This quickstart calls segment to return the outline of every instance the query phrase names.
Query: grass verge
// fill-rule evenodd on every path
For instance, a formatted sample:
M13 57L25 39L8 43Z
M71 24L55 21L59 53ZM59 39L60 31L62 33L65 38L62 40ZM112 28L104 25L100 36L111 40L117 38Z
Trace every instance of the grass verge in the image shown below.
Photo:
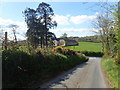
M103 58L101 63L103 70L104 68L104 72L105 72L109 82L113 89L114 88L120 88L120 66L116 65L113 58Z

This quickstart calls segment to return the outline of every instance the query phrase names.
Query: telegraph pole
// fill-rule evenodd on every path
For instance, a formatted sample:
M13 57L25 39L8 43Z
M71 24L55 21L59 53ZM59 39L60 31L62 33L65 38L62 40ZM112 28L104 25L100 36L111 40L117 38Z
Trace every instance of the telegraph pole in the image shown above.
M5 42L4 40L5 46L4 44L5 50L7 50L7 40L8 42L7 37L7 32L5 32Z

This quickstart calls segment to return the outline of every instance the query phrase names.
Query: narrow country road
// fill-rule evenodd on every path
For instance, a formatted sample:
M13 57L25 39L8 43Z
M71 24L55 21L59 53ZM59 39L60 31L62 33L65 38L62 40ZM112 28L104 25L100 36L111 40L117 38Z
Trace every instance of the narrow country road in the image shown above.
M101 69L100 65L101 61L101 58L94 57L90 57L89 61L85 63L81 64L70 70L62 75L59 76L53 80L41 86L41 88L107 88L107 86L104 80L104 79Z

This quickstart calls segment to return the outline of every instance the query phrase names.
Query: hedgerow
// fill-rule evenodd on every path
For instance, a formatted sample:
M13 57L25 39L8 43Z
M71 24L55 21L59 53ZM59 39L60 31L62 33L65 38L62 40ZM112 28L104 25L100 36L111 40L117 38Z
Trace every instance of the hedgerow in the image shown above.
M4 50L2 53L2 74L3 78L2 82L3 88L12 88L25 87L29 87L30 82L34 82L33 81L37 82L39 79L39 83L43 83L44 78L45 79L48 79L56 75L73 67L79 64L87 61L88 59L87 57L78 55L71 53L72 54L66 52L66 55L65 53L55 52L49 49L48 50L38 48L40 49L32 50L30 53L29 50L27 52L21 49L12 49ZM67 51L70 52L72 51Z
M104 54L102 52L98 52L86 51L78 51L78 53L82 53L86 55L87 56L91 56L98 57L102 57Z

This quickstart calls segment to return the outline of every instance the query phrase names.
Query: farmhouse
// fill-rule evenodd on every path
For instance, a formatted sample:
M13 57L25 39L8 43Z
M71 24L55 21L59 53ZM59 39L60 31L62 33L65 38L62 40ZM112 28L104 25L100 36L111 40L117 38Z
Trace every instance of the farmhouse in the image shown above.
M55 38L57 39L53 41L55 46L78 46L78 42L74 40L70 40L61 38Z

